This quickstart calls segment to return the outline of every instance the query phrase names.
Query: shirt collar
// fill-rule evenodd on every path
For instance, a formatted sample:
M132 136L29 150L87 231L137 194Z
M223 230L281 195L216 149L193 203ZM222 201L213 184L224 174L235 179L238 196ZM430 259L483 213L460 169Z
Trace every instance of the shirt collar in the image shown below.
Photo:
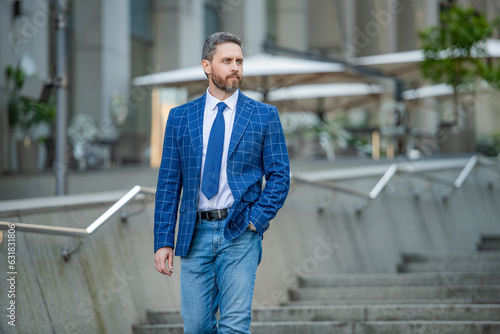
M233 94L225 100L221 101L213 96L209 93L209 89L207 89L206 94L206 102L210 110L214 110L219 102L224 102L227 106L229 108L232 110L235 110L237 103L239 95L239 89L236 90L234 94Z

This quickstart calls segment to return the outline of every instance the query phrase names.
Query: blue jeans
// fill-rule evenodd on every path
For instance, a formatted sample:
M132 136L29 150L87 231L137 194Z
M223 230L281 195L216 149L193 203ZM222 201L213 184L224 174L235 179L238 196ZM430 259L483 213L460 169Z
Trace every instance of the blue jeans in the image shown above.
M249 329L251 321L251 309L256 271L262 256L262 238L255 232L248 230L238 237L232 240L225 240L224 235L225 220L211 221L202 220L197 222L189 250L187 256L181 258L181 313L183 318L185 334L221 333L250 333ZM219 322L217 326L216 313L220 307Z

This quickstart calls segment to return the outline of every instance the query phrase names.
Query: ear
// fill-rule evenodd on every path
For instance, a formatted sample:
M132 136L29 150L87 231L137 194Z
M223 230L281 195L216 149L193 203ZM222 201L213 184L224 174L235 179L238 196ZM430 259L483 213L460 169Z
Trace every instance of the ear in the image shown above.
M209 61L205 59L204 58L201 62L202 67L204 71L206 74L207 75L211 74L211 65L210 61Z

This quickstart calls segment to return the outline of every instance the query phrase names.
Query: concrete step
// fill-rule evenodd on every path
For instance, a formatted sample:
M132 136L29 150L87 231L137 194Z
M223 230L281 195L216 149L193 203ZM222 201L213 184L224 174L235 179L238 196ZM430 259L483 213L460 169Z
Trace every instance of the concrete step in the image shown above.
M398 266L398 271L404 273L427 272L498 272L500 275L500 261L479 260L477 261L461 261L457 260L448 262L443 261L421 262L415 262L405 263Z
M364 306L364 310L365 316L364 321L462 321L466 319L469 321L500 321L500 305L469 305L447 304L428 304L416 305L388 305Z
M423 304L419 305L356 305L346 306L318 305L271 307L256 307L252 310L253 322L311 321L401 321L405 320L412 321L437 321L459 321L464 319L478 321L500 321L500 305L472 305L438 304ZM173 325L183 323L179 310L148 310L147 315L150 325L165 324Z
M291 289L289 292L290 300L294 301L299 300L307 300L311 301L318 300L392 300L395 304L402 300L443 300L443 302L450 302L459 299L489 301L494 304L500 303L500 286L496 285L483 287L471 286L451 286L419 286L413 287L409 286L403 287L382 287L328 288L303 288Z
M410 262L445 261L449 262L460 261L500 261L500 251L487 251L479 252L475 251L471 252L457 251L452 252L446 252L412 253L407 253L402 255L403 260L405 263Z
M355 305L364 305L368 306L379 305L415 305L438 304L461 305L481 305L500 304L500 302L495 302L490 300L474 299L469 298L467 299L422 299L382 300L384 299L376 300L372 299L368 300L361 299L357 300L356 299L338 300L327 299L321 300L300 300L288 301L281 304L284 306L306 306L319 305L323 306L328 305L346 305L350 306Z
M147 310L146 312L147 318L150 324L179 324L183 322L180 310L176 309L164 309L162 310Z
M299 287L365 287L388 286L424 286L428 285L435 286L443 285L447 286L452 285L475 285L479 286L494 285L500 284L500 273L489 272L491 273L415 273L393 274L366 274L344 275L314 275L298 278Z
M500 251L500 235L483 235L481 241L476 248L481 251Z
M304 322L306 321L295 322L287 321L285 322L265 322L267 323L252 322L250 328L251 334L289 334L293 333L300 334L323 334L327 333L346 334L355 334L355 323L349 323L334 321ZM182 334L183 330L182 325L135 325L133 328L133 334Z
M253 334L322 334L326 333L347 334L419 334L423 333L430 334L475 334L479 333L488 334L494 334L500 332L500 322L488 321L481 322L465 321L409 321L400 322L372 321L356 323L352 322L324 321L306 322L294 322L288 321L284 322L261 323L257 322L252 323L250 329ZM133 327L133 334L182 334L182 325L137 325Z
M287 321L285 322L259 323L254 321L250 327L251 334L289 334L293 333L302 334L323 334L327 333L346 334L355 334L355 323L332 321L326 321L308 322L304 321L294 322Z
M183 334L183 325L181 324L167 325L169 324L157 324L153 325L147 324L142 325L132 325L132 333L135 334Z
M289 290L290 301L279 307L255 307L252 311L253 318L251 329L253 334L329 333L364 334L408 334L412 333L445 334L500 333L500 251L495 251L473 252L405 254L403 258L404 262L398 269L403 273L395 274L342 275L327 276L318 275L298 278L299 288ZM182 320L179 310L149 310L147 316L150 324L133 326L133 334L158 334L183 333ZM481 245L490 245L496 241L483 241Z
M421 333L430 334L495 334L500 332L500 322L487 321L483 322L459 321L454 322L442 321L431 322L425 321L412 321L410 322L367 322L359 325L352 334L423 334Z

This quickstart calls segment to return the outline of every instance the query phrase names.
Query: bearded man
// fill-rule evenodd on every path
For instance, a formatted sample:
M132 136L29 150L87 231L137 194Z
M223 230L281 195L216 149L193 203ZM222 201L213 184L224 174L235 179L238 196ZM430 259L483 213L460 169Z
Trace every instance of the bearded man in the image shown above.
M208 89L202 97L171 110L166 124L162 158L157 185L154 230L154 261L157 272L170 276L173 270L175 229L178 220L178 231L174 254L181 257L181 311L185 334L215 333L249 333L252 300L257 267L262 257L262 239L270 221L282 206L288 193L290 182L289 159L277 108L251 99L238 91L243 78L243 47L239 38L229 33L219 32L210 36L204 43L201 64L208 79ZM220 318L216 318L216 312L220 310ZM263 188L263 177L266 181Z

